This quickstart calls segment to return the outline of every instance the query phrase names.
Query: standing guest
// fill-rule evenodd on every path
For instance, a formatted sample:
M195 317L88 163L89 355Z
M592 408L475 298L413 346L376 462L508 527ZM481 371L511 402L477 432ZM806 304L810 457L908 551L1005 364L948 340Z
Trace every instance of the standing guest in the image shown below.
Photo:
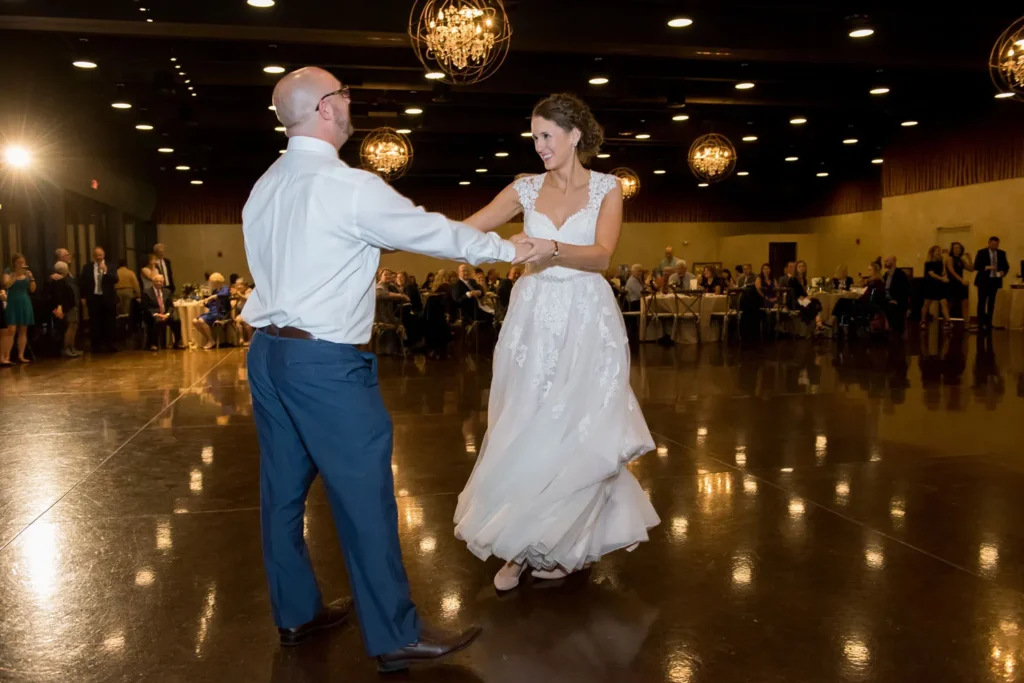
M897 258L893 255L889 255L884 262L885 273L884 277L886 297L886 316L889 322L890 329L895 336L902 337L904 332L910 296L910 281L908 275L901 269L897 267Z
M174 292L175 288L175 284L171 260L165 256L165 245L157 243L154 247L154 254L156 258L155 266L158 272L164 276L166 288Z
M723 291L726 291L737 287L737 283L731 271L727 268L722 271L720 280Z
M118 279L115 288L117 294L119 305L119 314L126 315L131 312L131 302L134 300L141 300L142 291L137 276L128 266L127 259L120 259L116 273Z
M701 290L706 294L722 294L722 282L715 274L714 269L711 265L706 265L697 283L697 289Z
M949 282L949 278L946 273L946 265L943 259L941 246L935 245L929 251L924 267L924 284L923 288L924 302L921 314L921 328L927 327L929 314L933 303L938 303L940 312L944 317L946 326L951 325L947 297L946 286Z
M113 352L117 350L114 344L116 321L117 296L116 291L117 276L115 269L109 267L105 259L105 250L101 247L96 247L93 252L93 260L84 266L79 277L79 283L83 306L87 304L90 323L91 349L93 353L104 352Z
M148 256L147 265L140 268L139 278L141 290L144 290L152 286L153 276L159 272L157 265L157 258L155 254L151 253Z
M848 291L853 285L853 278L849 276L847 266L844 264L840 264L836 269L834 276L832 280L833 289Z
M672 246L665 246L664 258L657 264L654 273L658 275L664 275L665 270L676 269L682 261L674 256Z
M759 276L754 280L754 285L758 293L760 294L766 305L776 303L777 299L776 291L777 287L777 282L772 276L770 263L763 263Z
M329 606L324 604L303 536L303 520L309 488L318 473L322 477L343 544L365 647L383 672L404 670L414 663L438 659L469 645L481 631L477 627L456 635L424 627L417 613L402 562L392 470L393 425L381 398L375 357L357 348L370 340L372 324L371 277L382 249L407 249L437 257L481 261L527 260L538 248L528 241L516 245L420 210L373 174L348 167L337 154L352 133L349 89L324 70L306 67L277 81L272 101L289 138L288 149L257 182L242 212L246 253L257 286L246 308L246 319L258 330L246 361L260 446L261 508L264 557L274 617L283 645L296 645L315 631L343 624L352 612L351 600Z
M56 261L54 271L51 275L51 283L58 280L63 280L63 286L57 289L68 288L74 297L66 297L62 295L53 296L51 291L51 301L56 301L51 313L64 325L63 342L63 356L68 357L79 357L83 353L76 348L78 326L82 312L82 307L78 304L82 299L78 281L72 269L73 254L65 248L58 248L55 252ZM58 268L58 264L63 264L64 268Z
M163 275L158 272L153 275L153 285L143 293L142 298L143 315L146 327L148 344L151 351L159 351L158 341L165 335L164 328L170 328L174 341L174 348L178 349L182 348L181 337L181 321L175 318L175 311L172 292L164 284Z
M208 283L211 295L201 302L209 309L193 320L193 325L200 336L203 349L208 350L214 348L215 344L213 333L213 327L216 322L227 319L230 315L231 303L231 292L225 281L224 276L214 271L208 278Z
M54 317L58 322L57 327L63 330L63 346L62 355L67 358L76 358L81 356L82 352L76 350L74 346L78 320L78 305L79 295L77 284L71 276L69 267L67 263L59 260L55 263L54 271L47 285L47 293L48 305Z
M994 235L989 241L987 249L980 250L974 260L974 267L976 272L975 281L979 296L977 309L978 325L979 330L991 330L993 326L993 316L995 308L996 297L1003 284L1003 279L1009 270L1009 265L1005 251L1000 249L1000 239Z
M512 266L507 273L507 277L500 281L496 289L497 298L496 317L499 321L503 320L510 304L511 297L514 286L521 275L522 269L518 266Z
M16 339L19 362L25 364L31 362L24 356L27 345L28 327L35 325L33 306L30 294L36 291L35 278L27 266L26 259L20 254L16 253L12 255L11 266L3 272L3 286L7 293L6 319L7 327L4 331L5 339L0 354L0 365L11 365L10 356Z
M970 257L966 252L962 242L953 242L950 247L945 264L946 275L949 281L946 291L950 315L955 319L967 320L968 314L966 309L969 296L969 287L966 276L964 271L973 271L974 267Z

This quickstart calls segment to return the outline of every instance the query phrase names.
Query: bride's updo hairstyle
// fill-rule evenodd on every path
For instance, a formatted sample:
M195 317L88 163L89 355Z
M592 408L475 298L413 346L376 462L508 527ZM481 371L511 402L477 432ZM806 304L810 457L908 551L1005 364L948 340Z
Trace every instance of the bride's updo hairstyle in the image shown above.
M577 96L567 93L552 94L538 103L531 114L535 117L540 117L553 122L566 132L571 132L574 127L582 134L575 150L581 162L586 163L597 154L604 140L603 128L598 124L587 104Z

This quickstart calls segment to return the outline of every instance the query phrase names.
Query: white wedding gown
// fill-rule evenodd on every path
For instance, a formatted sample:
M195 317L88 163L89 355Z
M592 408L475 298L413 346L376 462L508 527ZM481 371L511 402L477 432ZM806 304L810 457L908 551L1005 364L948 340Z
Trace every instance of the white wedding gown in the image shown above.
M612 291L601 274L554 266L529 270L515 285L495 351L488 417L488 428L472 476L458 500L455 534L482 560L493 554L507 561L527 562L535 568L576 570L619 548L631 548L648 539L648 530L661 521L626 463L654 449L652 438L629 383L629 351L624 322ZM533 209L544 175L525 177L514 183L524 210L525 234L573 245L593 245L601 201L617 181L613 176L591 172L588 204L557 229L549 218Z

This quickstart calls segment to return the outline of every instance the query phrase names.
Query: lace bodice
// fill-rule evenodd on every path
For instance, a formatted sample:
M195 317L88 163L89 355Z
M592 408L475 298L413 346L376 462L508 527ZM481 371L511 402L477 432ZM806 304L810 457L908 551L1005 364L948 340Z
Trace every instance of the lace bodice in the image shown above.
M547 239L552 239L565 244L587 246L595 244L596 222L604 196L614 187L617 180L614 176L591 171L588 193L588 202L583 208L568 218L559 229L548 216L536 210L535 203L547 173L520 178L514 184L524 211L524 228L527 235Z

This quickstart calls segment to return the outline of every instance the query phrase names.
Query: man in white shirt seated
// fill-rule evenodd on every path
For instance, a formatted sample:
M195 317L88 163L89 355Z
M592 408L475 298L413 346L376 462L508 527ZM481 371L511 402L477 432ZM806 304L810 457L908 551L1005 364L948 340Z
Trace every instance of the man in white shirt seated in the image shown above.
M688 291L696 288L695 278L690 274L687 262L680 259L674 273L669 277L669 286L674 289L679 290L684 290Z
M246 361L260 446L261 524L264 560L273 613L282 645L296 645L317 631L344 623L352 612L352 600L324 603L310 560L303 532L306 497L317 474L322 476L342 544L364 644L382 672L399 671L414 663L438 659L465 647L481 632L476 626L457 634L422 625L413 602L401 555L391 462L394 429L378 388L377 358L358 349L370 340L375 306L374 277L382 250L405 250L437 257L471 262L528 261L539 254L529 237L515 244L418 208L374 174L348 167L337 155L352 133L349 89L323 69L305 68L281 78L274 91L273 104L289 138L288 148L256 183L243 210L243 230L247 260L256 286L244 307L243 318L257 330Z

